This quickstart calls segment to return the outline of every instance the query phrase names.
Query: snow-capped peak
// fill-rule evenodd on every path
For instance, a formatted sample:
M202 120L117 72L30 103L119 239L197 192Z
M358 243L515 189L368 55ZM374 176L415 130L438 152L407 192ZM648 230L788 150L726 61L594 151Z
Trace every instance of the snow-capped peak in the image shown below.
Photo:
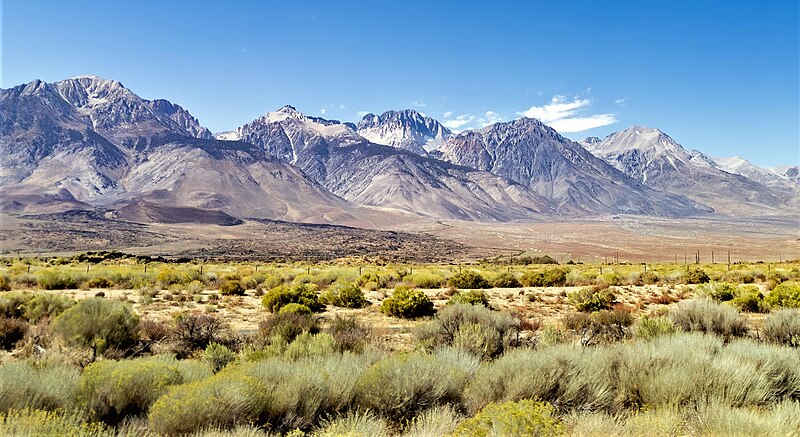
M618 154L637 149L648 154L671 154L678 155L682 157L689 158L689 153L679 144L666 134L655 128L640 126L632 126L630 128L611 134L599 142L588 144L588 149L594 153L601 155Z
M405 149L426 156L428 152L438 149L445 140L451 135L451 131L445 127L436 120L411 109L397 111L393 110L387 111L380 115L370 114L365 115L357 126L357 131L360 135L374 143Z

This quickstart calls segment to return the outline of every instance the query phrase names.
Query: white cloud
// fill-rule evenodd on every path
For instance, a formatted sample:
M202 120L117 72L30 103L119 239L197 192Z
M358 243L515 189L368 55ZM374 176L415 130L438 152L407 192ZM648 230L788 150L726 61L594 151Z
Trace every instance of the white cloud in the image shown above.
M357 116L362 118L368 114L370 113L367 111L359 111L355 114L357 114Z
M481 128L489 125L505 121L505 117L493 111L486 111L483 116L476 121Z
M621 105L620 106L625 104L626 100L625 98L618 98L620 99L616 99L615 102L617 105Z
M443 118L448 118L452 117L453 113L452 111L447 111L443 113Z
M321 115L325 115L327 111L327 109L325 108L321 108L319 111L319 112Z
M475 118L475 116L467 114L463 114L451 119L446 119L442 124L446 127L454 131L458 130L472 122Z
M412 101L409 103L413 106L422 108L427 107L427 104L425 102L419 101Z
M565 133L578 132L615 123L617 121L614 114L609 113L605 114L587 115L586 113L591 105L591 100L575 98L570 101L564 96L555 95L548 104L541 106L533 106L526 110L517 114L531 118L535 118L548 125L560 132Z

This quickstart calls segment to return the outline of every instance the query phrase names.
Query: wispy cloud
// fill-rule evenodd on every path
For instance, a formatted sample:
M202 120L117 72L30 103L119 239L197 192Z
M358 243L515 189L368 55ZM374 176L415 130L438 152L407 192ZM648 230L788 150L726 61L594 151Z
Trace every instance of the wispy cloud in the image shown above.
M322 108L319 110L319 114L321 115L325 115L327 111L327 109L326 108Z
M615 104L620 105L618 106L623 106L625 104L626 100L625 98L620 98L615 100Z
M427 105L425 102L421 101L411 101L410 103L411 105L416 107L423 108L427 107Z
M463 114L453 117L453 112L448 111L443 114L444 120L442 124L446 127L457 133L467 129L479 129L495 123L506 121L506 118L500 114L494 111L487 111L481 114Z
M592 103L590 99L586 99L575 98L570 100L563 96L558 95L553 97L549 103L542 106L533 106L526 110L517 114L531 118L536 118L560 132L565 133L578 132L594 128L612 124L616 122L615 114L609 113L591 115L587 113Z

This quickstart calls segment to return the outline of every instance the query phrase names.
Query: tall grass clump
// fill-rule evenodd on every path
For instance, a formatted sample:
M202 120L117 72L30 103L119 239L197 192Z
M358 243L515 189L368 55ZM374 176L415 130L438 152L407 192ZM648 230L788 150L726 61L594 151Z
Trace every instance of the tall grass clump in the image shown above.
M635 337L645 340L651 340L661 336L674 334L677 330L674 322L670 318L662 316L651 317L643 314L634 326Z
M152 404L167 391L168 387L205 378L211 375L209 367L197 361L178 361L171 357L157 356L117 361L106 360L90 364L81 376L80 381L79 401L87 410L92 419L115 424L130 416L138 416L146 413Z
M513 273L507 272L505 273L501 273L493 278L491 282L492 287L497 288L516 288L522 285L520 281L516 277Z
M466 351L480 358L486 359L500 355L518 343L519 321L507 313L495 312L485 307L465 304L454 304L439 311L431 322L419 328L416 334L419 344L422 348L430 351L445 346L453 346Z
M748 329L745 320L735 308L715 302L709 299L693 299L680 302L671 308L668 315L679 328L685 331L697 331L716 334L726 338L746 335Z
M70 344L91 348L95 354L102 353L111 348L124 350L132 345L137 339L139 318L133 312L130 304L124 302L99 298L89 298L81 301L65 311L54 320L53 330L60 335Z
M434 354L412 353L393 355L377 362L367 369L359 380L357 388L357 405L378 413L395 423L402 423L411 419L423 411L436 406L445 404L460 405L464 388L478 366L478 360L470 355L451 350L445 350Z
M85 278L84 276L76 273L62 270L52 270L48 269L43 271L38 274L37 279L38 286L42 289L47 290L54 290L77 289L84 282Z
M793 347L800 347L800 310L792 309L778 310L772 313L766 319L762 331L764 337L767 341Z
M58 363L51 363L35 364L29 361L5 362L0 367L0 411L4 412L28 408L40 410L51 410L64 409L71 406L78 390L80 370L74 366Z

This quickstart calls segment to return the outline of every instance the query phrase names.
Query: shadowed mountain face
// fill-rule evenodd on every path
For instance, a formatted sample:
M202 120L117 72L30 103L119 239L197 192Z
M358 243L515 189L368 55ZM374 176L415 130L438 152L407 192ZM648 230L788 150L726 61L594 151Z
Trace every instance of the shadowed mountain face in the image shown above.
M535 119L523 118L511 122L494 124L477 131L467 131L448 139L440 149L443 159L458 164L483 170L507 177L531 189L543 197L552 201L560 211L583 213L626 213L674 216L696 214L711 211L705 207L683 197L650 189L591 154L580 145L559 135L556 131Z
M414 110L407 109L400 111L387 111L380 115L368 114L364 116L357 126L357 133L373 143L390 146L410 151L423 156L429 156L430 152L438 149L444 141L453 134L436 120L425 116Z
M405 211L431 217L473 220L490 220L533 219L551 211L549 203L525 187L493 174L424 157L398 148L374 144L358 134L352 126L335 121L306 116L287 106L253 121L225 136L256 144L276 159L294 164L310 177L335 194L355 203Z
M45 204L49 210L70 209L83 204L112 207L140 199L176 206L218 209L237 216L251 216L298 221L350 221L354 207L309 179L295 167L268 157L262 148L248 143L217 141L187 112L179 106L163 100L149 101L140 98L117 82L93 77L81 77L51 84L37 81L0 92L0 190L5 211L25 211Z
M793 204L797 205L797 192L787 185L770 187L744 175L725 170L723 166L698 151L689 152L667 135L657 129L636 126L610 135L601 141L590 145L591 151L646 186L665 191L681 194L712 207L719 212L737 214L744 212L757 213L778 213Z

